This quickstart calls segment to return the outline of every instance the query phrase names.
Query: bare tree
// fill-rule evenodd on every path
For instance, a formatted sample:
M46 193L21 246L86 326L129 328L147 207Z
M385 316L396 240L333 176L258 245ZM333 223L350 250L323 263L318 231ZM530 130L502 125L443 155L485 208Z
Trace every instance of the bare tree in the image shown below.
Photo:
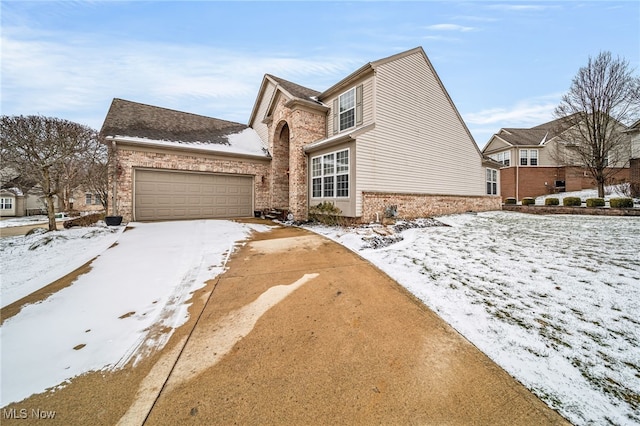
M49 222L48 226L50 231L56 230L54 202L54 196L62 192L67 183L72 165L81 163L92 156L97 138L96 131L86 126L62 119L31 115L33 116L0 116L0 160L3 165L15 168L22 176L29 177L39 183L46 200Z
M563 143L558 145L561 152L556 156L568 162L576 162L584 166L598 185L598 197L604 197L604 185L617 170L611 166L625 166L629 158L630 145L625 124L635 120L640 110L640 77L634 76L628 62L619 58L613 59L610 52L602 52L595 58L589 58L587 66L580 68L573 80L569 90L562 98L554 113L560 119L564 132L561 137Z
M94 148L94 154L90 160L85 165L83 177L83 185L86 190L98 195L100 197L100 201L106 212L108 211L108 170L110 158L107 146L104 144L96 141Z

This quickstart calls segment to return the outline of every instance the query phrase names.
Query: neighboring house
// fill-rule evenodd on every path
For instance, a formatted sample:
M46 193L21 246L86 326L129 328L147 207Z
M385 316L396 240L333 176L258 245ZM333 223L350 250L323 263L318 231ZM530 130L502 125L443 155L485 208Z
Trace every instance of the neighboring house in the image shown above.
M501 195L503 199L513 197L519 200L523 198L568 191L575 191L596 187L595 182L577 158L570 156L571 145L562 139L564 134L572 129L562 118L530 128L503 128L497 133L493 135L482 151L485 155L501 164L500 175ZM611 153L609 160L609 166L614 173L614 179L621 182L629 179L629 148L626 144L622 149Z
M101 201L100 195L83 189L81 186L72 191L71 197L69 197L69 209L84 213L90 213L104 211L104 207Z
M13 190L5 189L0 189L0 217L7 217L24 216L24 198L19 192L14 189Z
M122 215L127 220L234 217L251 216L254 211L275 208L289 212L297 220L306 220L310 206L330 201L346 216L367 222L381 219L388 211L404 218L500 209L498 165L482 155L422 48L417 48L367 64L321 93L268 74L264 77L247 125L115 99L103 124L101 135L116 158L111 175L112 214Z
M633 124L629 128L627 131L630 135L631 143L630 176L630 180L635 186L636 190L640 190L640 119Z

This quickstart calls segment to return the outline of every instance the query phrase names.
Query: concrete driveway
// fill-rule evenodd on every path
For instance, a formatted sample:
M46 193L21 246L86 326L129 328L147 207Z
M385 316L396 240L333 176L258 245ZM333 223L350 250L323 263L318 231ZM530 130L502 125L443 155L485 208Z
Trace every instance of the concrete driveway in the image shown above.
M194 294L190 321L177 330L163 350L120 371L89 373L54 393L38 395L25 402L31 407L56 407L60 414L48 424L83 424L164 425L189 424L460 424L523 425L568 424L563 418L547 406L385 274L354 253L329 240L302 229L283 227L257 235L230 257L228 271Z

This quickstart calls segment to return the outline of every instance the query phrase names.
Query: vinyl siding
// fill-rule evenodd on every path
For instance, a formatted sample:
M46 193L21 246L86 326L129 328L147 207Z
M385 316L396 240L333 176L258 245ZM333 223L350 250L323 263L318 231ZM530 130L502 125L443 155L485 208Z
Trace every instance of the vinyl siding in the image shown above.
M264 120L267 109L270 101L274 93L275 89L275 85L270 81L268 81L262 99L252 123L248 124L254 129L262 140L265 146L268 146L268 126L262 122Z
M365 126L373 122L374 118L373 85L373 76L354 84L352 87L339 93L335 96L327 99L323 99L324 104L331 107L331 109L327 114L327 121L328 131L327 135L330 136L334 135L334 122L333 118L334 114L334 107L333 109L334 102L340 95L348 90L361 84L363 85L363 119L362 126ZM350 130L354 130L353 126Z
M408 193L465 195L485 195L485 173L481 160L481 154L459 118L433 72L420 52L412 54L381 65L376 69L375 86L376 97L375 102L375 129L358 138L357 191L378 191Z
M510 146L510 145L502 140L497 138L494 135L489 142L487 144L483 150L483 152L487 154L491 154L496 151L500 151L505 148Z

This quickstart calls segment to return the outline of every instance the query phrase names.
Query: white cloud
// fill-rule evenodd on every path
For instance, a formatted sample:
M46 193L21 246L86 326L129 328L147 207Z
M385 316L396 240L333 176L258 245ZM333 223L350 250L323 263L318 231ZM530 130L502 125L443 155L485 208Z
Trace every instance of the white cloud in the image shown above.
M264 74L269 73L298 82L311 81L310 87L320 91L328 88L314 86L314 81L321 81L330 75L335 82L362 64L349 59L325 56L300 59L269 51L261 52L218 49L202 45L182 45L150 42L100 39L85 35L80 38L73 34L57 33L36 33L24 28L3 28L2 40L2 112L9 115L32 114L52 115L100 128L111 100L115 97L226 119L244 122L248 119L260 83ZM231 118L228 113L239 110L245 111L242 118L235 112ZM221 106L215 109L207 109L216 104Z
M472 31L476 28L472 27L463 26L455 24L444 23L442 24L437 24L431 25L426 27L426 29L436 31L448 31L467 32Z
M558 104L560 98L559 94L544 96L521 101L510 107L495 107L475 112L465 114L464 117L466 122L471 124L484 126L490 124L498 124L502 123L501 127L532 127L543 123L552 120L553 111Z
M561 94L551 94L544 96L522 100L511 106L502 106L489 108L475 112L461 113L465 122L468 126L475 139L477 144L481 147L496 133L502 128L530 128L545 123L554 119L553 112L560 100Z
M525 11L523 12L532 11L542 11L550 9L557 9L559 6L544 4L546 5L538 4L494 4L494 5L487 6L491 9L501 10L508 11Z

